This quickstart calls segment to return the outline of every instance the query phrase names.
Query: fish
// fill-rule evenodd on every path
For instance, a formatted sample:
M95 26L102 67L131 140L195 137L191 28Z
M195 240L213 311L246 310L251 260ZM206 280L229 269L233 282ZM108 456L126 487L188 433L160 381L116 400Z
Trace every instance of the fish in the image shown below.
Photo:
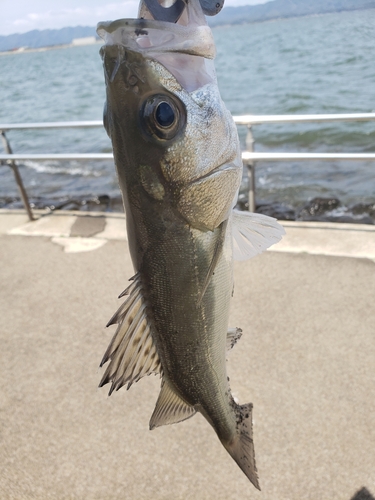
M241 336L242 330L228 326L233 287L233 259L245 260L258 254L281 239L284 230L276 220L261 214L236 211L235 207L243 169L238 133L232 117L220 97L214 68L215 44L198 0L191 0L178 23L144 19L123 19L99 23L98 32L105 42L101 49L106 87L106 100L103 119L105 128L112 142L116 169L126 215L129 249L134 269L129 285L119 297L126 299L107 324L118 326L100 364L107 365L99 386L110 383L110 394L124 386L128 388L147 374L160 374L161 388L149 425L150 429L183 421L200 412L213 428L224 447L256 488L260 489L255 459L252 424L252 403L240 405L233 399L226 368L227 353Z

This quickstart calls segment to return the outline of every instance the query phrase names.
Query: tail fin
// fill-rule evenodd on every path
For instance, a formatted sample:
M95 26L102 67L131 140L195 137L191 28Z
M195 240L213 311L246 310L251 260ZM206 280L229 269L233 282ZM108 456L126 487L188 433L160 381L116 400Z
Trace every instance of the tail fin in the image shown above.
M252 426L252 411L253 405L250 403L245 405L237 406L237 433L230 443L223 442L223 445L245 474L255 487L260 490L255 459Z

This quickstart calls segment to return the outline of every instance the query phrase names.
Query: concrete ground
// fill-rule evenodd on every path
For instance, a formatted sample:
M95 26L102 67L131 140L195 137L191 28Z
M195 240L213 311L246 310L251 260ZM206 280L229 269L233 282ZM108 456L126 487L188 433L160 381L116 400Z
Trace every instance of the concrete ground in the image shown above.
M174 500L178 499L347 500L372 500L375 496L375 229L370 226L286 223L287 236L276 248L245 263L235 263L235 287L230 324L244 329L242 338L229 357L228 368L233 393L243 403L254 402L254 441L262 492L257 492L221 445L212 429L200 414L182 423L149 431L148 424L159 390L160 378L146 377L128 391L122 389L108 398L106 388L97 389L102 370L97 367L115 328L103 328L119 303L117 297L133 273L125 239L123 215L86 215L70 213L43 217L29 224L22 212L0 211L0 378L0 499L79 499Z

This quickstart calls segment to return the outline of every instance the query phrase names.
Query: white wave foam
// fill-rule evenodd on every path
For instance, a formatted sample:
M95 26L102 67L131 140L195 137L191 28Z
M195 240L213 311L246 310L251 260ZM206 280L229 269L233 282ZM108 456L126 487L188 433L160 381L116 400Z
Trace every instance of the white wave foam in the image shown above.
M71 162L70 165L72 166L61 166L61 164L55 161L52 161L40 163L29 160L22 163L27 167L34 170L39 173L46 173L54 175L59 174L69 175L73 176L90 177L101 177L102 173L96 170L92 170L86 167L78 166L79 164L76 162Z

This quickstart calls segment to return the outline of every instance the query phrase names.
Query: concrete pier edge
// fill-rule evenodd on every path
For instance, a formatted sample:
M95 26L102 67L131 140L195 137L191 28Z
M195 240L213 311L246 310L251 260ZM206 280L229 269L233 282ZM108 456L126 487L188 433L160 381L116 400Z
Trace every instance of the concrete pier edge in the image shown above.
M124 213L64 211L47 212L43 210L34 210L37 220L29 222L23 210L16 210L0 209L0 234L27 236L39 236L50 237L54 243L60 244L69 252L74 252L94 250L105 244L109 240L126 240L126 219ZM375 262L375 225L322 222L279 221L285 229L286 234L280 242L272 246L268 251L294 253L305 253L315 255L323 255L370 259ZM75 239L69 241L65 238Z

